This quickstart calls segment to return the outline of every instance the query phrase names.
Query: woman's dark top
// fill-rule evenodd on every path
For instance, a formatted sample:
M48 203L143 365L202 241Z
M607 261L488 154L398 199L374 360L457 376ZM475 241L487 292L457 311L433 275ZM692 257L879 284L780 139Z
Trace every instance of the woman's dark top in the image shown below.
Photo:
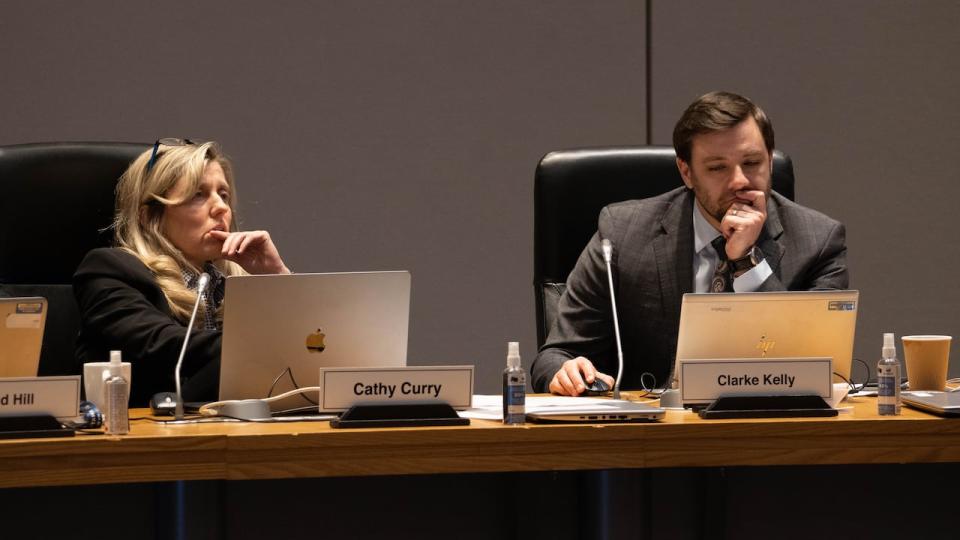
M76 353L79 362L108 361L110 350L121 350L124 360L132 363L131 406L139 407L146 406L151 396L160 391L175 391L174 370L186 332L186 325L175 319L152 271L129 252L116 248L99 248L88 253L74 275L73 288L80 312L81 324ZM222 331L199 329L197 324L192 332L181 369L182 394L185 401L210 401L216 399L218 387Z

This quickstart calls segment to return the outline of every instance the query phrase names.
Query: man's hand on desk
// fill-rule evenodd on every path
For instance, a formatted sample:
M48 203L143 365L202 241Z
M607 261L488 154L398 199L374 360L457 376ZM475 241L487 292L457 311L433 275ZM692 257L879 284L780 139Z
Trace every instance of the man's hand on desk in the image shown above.
M597 371L590 360L581 356L563 363L560 369L556 372L549 385L550 392L557 395L578 396L586 390L586 386L593 383L597 379L604 381L611 389L616 381L611 376Z

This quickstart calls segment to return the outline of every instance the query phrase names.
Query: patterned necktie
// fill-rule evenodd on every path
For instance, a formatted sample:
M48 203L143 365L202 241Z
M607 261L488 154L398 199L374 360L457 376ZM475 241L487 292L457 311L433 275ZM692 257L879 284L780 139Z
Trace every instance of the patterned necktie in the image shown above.
M732 278L730 268L725 250L725 238L721 235L714 239L711 243L717 254L718 258L718 263L710 287L710 293L734 292L732 286Z

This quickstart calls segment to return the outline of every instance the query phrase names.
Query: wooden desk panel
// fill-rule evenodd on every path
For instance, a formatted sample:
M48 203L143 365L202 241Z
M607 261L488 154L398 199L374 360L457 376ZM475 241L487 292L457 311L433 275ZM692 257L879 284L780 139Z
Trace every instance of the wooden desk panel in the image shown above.
M960 423L905 408L900 417L877 417L874 398L854 399L853 411L834 418L735 420L703 420L689 412L670 411L665 422L627 425L542 425L506 426L494 421L473 420L471 426L457 427L336 430L324 422L273 423L155 424L145 420L133 421L130 436L79 435L72 439L0 440L0 487L217 479L238 480L251 479L626 468L885 463L960 462Z
M39 486L165 481L188 479L216 479L226 477L224 444L221 437L172 436L158 437L133 436L127 437L110 437L98 435L79 435L74 438L0 441L0 487Z

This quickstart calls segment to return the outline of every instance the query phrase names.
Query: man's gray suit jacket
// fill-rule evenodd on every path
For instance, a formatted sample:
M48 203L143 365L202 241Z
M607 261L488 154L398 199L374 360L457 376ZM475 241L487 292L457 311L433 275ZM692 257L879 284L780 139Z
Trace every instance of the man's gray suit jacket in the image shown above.
M550 380L565 361L580 356L590 359L599 371L616 376L617 362L607 278L600 242L606 238L613 243L612 267L624 356L623 389L663 387L674 363L682 295L693 291L693 192L683 187L656 197L613 204L601 210L597 232L583 251L569 277L558 305L557 318L531 369L533 390L547 393ZM845 228L841 223L772 192L767 205L767 220L756 244L774 272L760 287L760 291L847 289L849 280L846 264ZM650 373L641 386L641 375Z

